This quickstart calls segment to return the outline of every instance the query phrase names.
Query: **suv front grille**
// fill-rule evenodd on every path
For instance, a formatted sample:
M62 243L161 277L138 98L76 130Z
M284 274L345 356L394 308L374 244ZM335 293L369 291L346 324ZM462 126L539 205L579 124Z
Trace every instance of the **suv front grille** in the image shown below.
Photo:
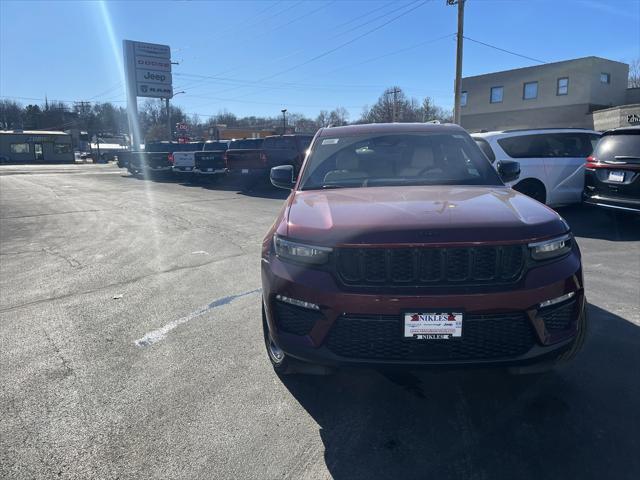
M432 248L424 247L379 249L375 248L341 248L336 250L336 267L339 278L345 285L366 286L406 286L484 284L504 284L513 283L519 278L525 264L524 245L453 248Z
M273 308L275 317L275 321L278 329L287 333L298 335L307 335L311 330L315 322L323 318L322 312L311 310L275 300L273 303Z
M523 313L508 313L484 315L465 315L463 322L462 337L444 340L413 340L404 338L401 325L402 319L400 315L343 315L337 319L326 340L327 347L337 355L350 358L368 360L444 361L485 360L513 358L527 353L536 343L535 332Z

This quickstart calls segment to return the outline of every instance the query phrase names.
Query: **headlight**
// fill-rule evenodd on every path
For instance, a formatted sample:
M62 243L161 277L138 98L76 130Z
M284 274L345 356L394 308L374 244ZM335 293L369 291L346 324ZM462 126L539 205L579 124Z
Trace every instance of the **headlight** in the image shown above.
M309 245L290 241L276 235L274 235L274 245L276 254L283 259L300 263L313 264L317 265L327 263L332 249L327 247L322 247Z
M555 258L563 255L567 253L571 250L572 236L571 234L565 234L565 235L541 242L530 243L528 246L531 252L532 258L536 260L545 260Z

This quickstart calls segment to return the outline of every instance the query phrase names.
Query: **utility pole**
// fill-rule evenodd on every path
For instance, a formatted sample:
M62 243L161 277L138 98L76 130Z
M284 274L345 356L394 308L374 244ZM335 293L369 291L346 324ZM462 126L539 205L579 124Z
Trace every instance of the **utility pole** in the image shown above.
M172 140L172 126L171 119L170 106L169 102L170 100L168 96L166 99L165 97L166 107L167 120L168 136L168 141L171 142Z
M284 135L286 132L286 115L287 109L283 109L281 110L283 117L283 131L282 135Z
M465 0L447 0L447 5L451 6L456 5L458 9L457 22L457 38L456 61L455 91L454 98L454 123L459 124L461 123L461 83L462 73L463 51L463 46L464 8Z
M82 122L86 119L86 115L90 108L90 102L84 101L73 102L76 110L77 110L77 114L74 120L75 126L77 130L77 145L73 146L76 148L81 148L81 140ZM96 132L89 132L89 126L87 123L86 125L89 136L90 141L92 137L90 136ZM83 145L84 147L88 146L91 151L91 142L87 145ZM72 135L73 140L74 135Z
M401 91L398 87L394 87L394 89L392 90L387 92L388 95L393 94L392 115L392 122L396 123L397 119L397 94L401 92Z

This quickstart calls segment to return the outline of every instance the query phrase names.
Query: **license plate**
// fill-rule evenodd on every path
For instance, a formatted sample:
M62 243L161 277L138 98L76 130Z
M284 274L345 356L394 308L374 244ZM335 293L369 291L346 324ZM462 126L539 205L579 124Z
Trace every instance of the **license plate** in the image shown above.
M249 173L249 169L242 169L242 174L247 174Z
M213 169L211 168L207 168L206 171L209 172L213 171Z
M608 180L614 182L624 182L624 172L622 171L612 171L610 172L609 173Z
M462 330L463 314L460 312L408 312L404 314L404 337L418 340L447 339L462 337Z

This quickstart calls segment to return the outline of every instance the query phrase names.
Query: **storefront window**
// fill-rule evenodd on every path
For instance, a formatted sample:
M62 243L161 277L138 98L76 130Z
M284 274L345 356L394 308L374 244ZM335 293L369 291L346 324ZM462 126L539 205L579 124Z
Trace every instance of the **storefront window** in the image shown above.
M57 154L63 154L70 153L71 151L71 145L69 144L54 144L54 153Z
M10 148L12 153L17 154L29 153L30 149L28 143L11 143Z

